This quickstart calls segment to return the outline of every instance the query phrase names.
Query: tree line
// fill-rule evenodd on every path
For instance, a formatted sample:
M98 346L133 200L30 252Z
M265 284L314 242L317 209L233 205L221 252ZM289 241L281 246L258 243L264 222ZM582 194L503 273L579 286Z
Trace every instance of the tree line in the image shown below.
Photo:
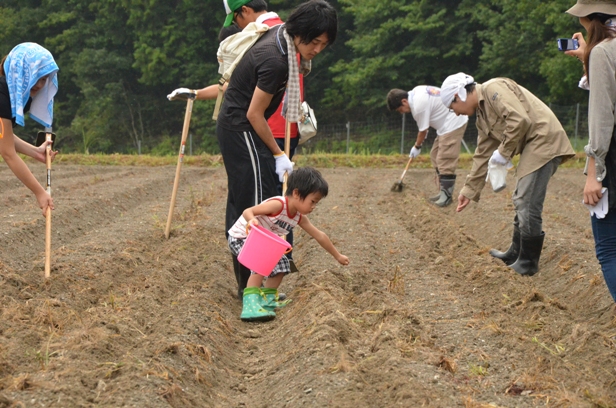
M0 54L5 55L20 42L38 42L53 54L59 66L59 91L55 100L54 129L58 134L58 145L63 151L135 153L140 145L144 153L164 154L177 152L184 114L185 103L167 100L165 96L177 87L199 88L218 82L217 37L225 16L222 0L3 0L0 6ZM587 94L576 87L582 72L581 62L558 52L556 38L569 36L582 29L578 21L563 12L574 4L575 0L329 0L339 12L339 34L336 42L315 58L311 74L305 78L306 98L315 109L319 124L336 123L389 116L384 97L391 88L411 89L420 84L440 85L446 76L462 71L474 76L478 82L500 76L512 78L548 103L567 105L586 102ZM196 152L217 153L215 123L212 119L213 101L195 102L190 128ZM268 7L285 19L302 0L271 0ZM39 130L33 121L27 121L27 128L15 131L27 140Z

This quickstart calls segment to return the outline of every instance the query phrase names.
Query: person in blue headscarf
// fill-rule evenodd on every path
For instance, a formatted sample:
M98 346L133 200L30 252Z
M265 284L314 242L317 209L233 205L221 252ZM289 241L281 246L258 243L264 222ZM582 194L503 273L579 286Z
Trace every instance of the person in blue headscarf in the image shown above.
M53 119L53 99L58 90L57 73L59 69L50 52L38 44L32 43L22 43L13 48L9 54L0 63L0 154L9 167L21 182L33 192L44 215L48 207L54 209L52 198L34 176L18 154L19 153L29 156L41 162L46 163L46 148L50 142L46 142L37 147L22 140L12 132L16 124L24 126L24 116L28 111L32 119L46 127L51 127ZM51 155L52 160L58 152L52 150Z

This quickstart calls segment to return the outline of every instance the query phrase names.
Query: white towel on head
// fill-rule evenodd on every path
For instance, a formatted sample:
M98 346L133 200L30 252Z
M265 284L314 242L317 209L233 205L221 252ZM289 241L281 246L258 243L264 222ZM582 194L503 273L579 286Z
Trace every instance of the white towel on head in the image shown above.
M456 94L458 95L461 101L466 102L467 94L465 86L474 83L474 78L464 73L461 72L456 74L448 76L443 83L441 87L441 99L444 105L449 108Z
M32 99L30 110L30 117L46 127L51 127L53 119L53 99L58 89L57 73L58 67L50 52L38 44L34 43L23 43L14 47L6 58L3 66L9 91L12 114L17 124L24 126L24 111L28 101L32 87L42 78L47 76L45 84Z

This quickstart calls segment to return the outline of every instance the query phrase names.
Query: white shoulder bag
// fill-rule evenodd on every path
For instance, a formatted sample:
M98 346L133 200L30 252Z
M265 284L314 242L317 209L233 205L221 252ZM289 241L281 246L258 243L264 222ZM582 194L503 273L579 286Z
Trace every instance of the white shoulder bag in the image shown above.
M313 109L312 109L305 100L301 105L302 114L298 123L298 129L300 136L299 145L301 145L317 134L317 121L315 117Z

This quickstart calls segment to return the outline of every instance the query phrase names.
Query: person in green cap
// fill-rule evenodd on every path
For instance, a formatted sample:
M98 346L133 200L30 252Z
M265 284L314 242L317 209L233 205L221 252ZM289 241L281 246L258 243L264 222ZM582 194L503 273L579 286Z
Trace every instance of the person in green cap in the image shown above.
M267 4L265 0L223 0L225 10L227 15L223 26L227 27L235 23L242 29L251 22L257 21L257 17L266 12L267 10Z

